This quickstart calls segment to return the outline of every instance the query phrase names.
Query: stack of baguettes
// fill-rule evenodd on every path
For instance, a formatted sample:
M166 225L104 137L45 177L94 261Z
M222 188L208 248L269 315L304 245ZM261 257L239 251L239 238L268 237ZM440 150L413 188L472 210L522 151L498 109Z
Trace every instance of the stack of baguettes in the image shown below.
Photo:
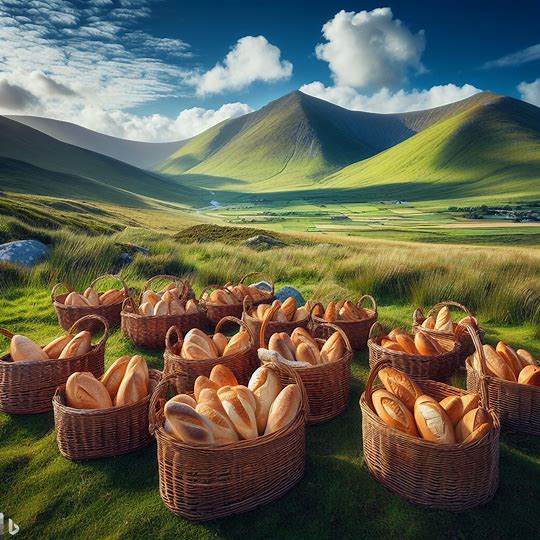
M384 336L380 337L378 341L381 347L394 351L400 352L412 355L435 356L448 352L436 339L420 329L414 336L402 329L396 328Z
M69 293L63 302L64 306L83 307L94 307L108 305L110 305L121 301L126 298L124 289L110 289L100 294L92 287L88 287L83 294L74 291Z
M272 304L260 304L252 309L249 314L250 315L257 320L262 321L266 318L270 317L269 321L278 322L287 322L304 320L309 316L309 312L305 306L298 307L296 301L293 297L289 297L284 301L275 300Z
M222 288L218 288L209 293L204 293L202 299L207 303L219 305L226 305L241 304L247 296L252 302L259 302L272 297L271 293L261 290L251 286L247 286L242 283L235 285L228 281Z
M99 380L93 374L86 372L75 372L68 379L66 383L66 401L68 406L79 409L104 409L133 404L138 402L150 394L150 381L147 363L141 355L123 356L116 360Z
M184 338L180 352L180 356L187 359L196 360L200 360L223 357L235 354L250 348L251 344L250 336L246 331L242 329L230 338L219 332L215 333L212 338L199 329L194 328L187 332Z
M357 321L369 318L370 317L370 313L360 306L355 305L351 300L345 299L347 300L330 301L325 308L322 303L316 303L310 300L307 301L305 307L308 313L312 312L314 316L323 319L328 322L345 321Z
M213 368L209 378L200 375L196 380L193 395L179 394L168 400L164 407L165 431L176 439L192 445L222 445L255 438L273 433L283 428L293 421L301 406L301 391L297 384L290 384L283 387L278 376L272 369L262 366L254 372L247 387L239 384L234 375L226 366L219 364Z
M415 437L420 437L428 441L439 444L467 444L478 440L485 436L493 427L493 421L489 412L480 406L480 396L476 394L467 394L460 396L448 396L439 402L430 396L424 394L418 385L404 373L393 368L388 367L380 370L379 377L385 389L375 390L372 395L373 405L378 416L389 426Z
M200 311L196 300L192 299L185 300L182 296L182 291L179 291L176 283L171 283L166 288L159 292L155 292L151 290L147 290L143 293L138 311L140 315L147 316L187 315L196 314Z

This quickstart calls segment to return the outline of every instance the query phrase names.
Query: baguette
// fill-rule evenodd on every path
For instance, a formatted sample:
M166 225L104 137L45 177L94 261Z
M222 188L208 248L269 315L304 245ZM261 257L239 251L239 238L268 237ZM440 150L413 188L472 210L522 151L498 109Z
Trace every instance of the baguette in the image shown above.
M346 346L341 334L336 330L326 341L323 345L320 351L320 355L321 363L327 363L336 361L342 358L345 354L346 350Z
M205 377L207 376L199 375L195 381L194 386L194 392L195 400L199 403L199 397L202 391L207 388L217 391L219 387L216 383Z
M444 351L437 341L432 337L426 333L418 330L414 338L414 344L417 350L421 355L428 356L436 356L444 353Z
M295 359L300 362L306 362L312 365L320 364L320 355L318 349L315 353L314 349L307 344L302 342L296 347Z
M131 358L128 354L117 359L110 367L100 379L102 383L107 389L112 400L114 400L116 396L121 383L125 375L127 367L131 359Z
M130 360L126 368L126 371L118 389L114 402L115 406L122 406L136 403L148 396L149 390L149 380L148 369L145 359L140 355L135 355Z
M249 381L248 386L258 400L259 406L256 412L257 427L259 435L263 434L266 428L270 407L281 391L282 387L279 376L272 370L266 367L261 366L254 372Z
M478 323L476 318L472 316L467 316L458 321L458 324L467 324L471 326L475 329L478 330Z
M288 321L292 320L297 309L297 305L296 300L292 297L288 297L283 303L280 309L284 314Z
M212 341L213 341L216 348L219 356L222 356L224 351L228 344L228 340L226 336L221 333L217 333L212 336Z
M249 334L245 331L242 330L231 337L230 341L225 348L223 352L223 356L232 355L251 347L251 343Z
M329 302L324 313L324 317L323 318L328 322L335 322L337 318L336 302L332 301L330 302Z
M397 341L396 336L399 334L405 335L410 337L410 334L400 328L395 328L389 332L387 337L392 340L395 341Z
M283 333L274 333L270 338L268 345L269 350L275 351L280 355L287 360L291 361L295 361L295 348L290 338L287 334ZM283 334L289 338L288 340L281 334Z
M435 329L435 320L433 316L428 316L422 323L421 325L423 328L430 329Z
M236 431L240 437L247 440L252 439L258 436L256 417L255 410L257 406L253 406L253 402L246 393L241 390L238 386L232 387L227 386L220 388L217 392L227 415L234 425Z
M252 315L256 318L262 321L264 316L265 312L270 309L270 305L266 304L259 304L256 309L254 314Z
M299 327L291 333L291 340L296 349L295 356L298 361L306 361L312 365L321 364L321 357L317 341L316 341L306 329ZM300 353L299 351L300 345L303 345ZM300 360L299 356L305 358L304 360Z
M294 314L292 321L301 321L305 319L309 316L309 313L306 309L304 306L298 308Z
M280 392L271 405L265 430L264 436L282 429L291 423L296 416L300 408L301 402L301 391L297 384L290 384L283 388Z
M164 316L169 315L169 304L162 300L159 300L154 307L154 316Z
M69 334L55 339L42 349L49 359L58 359L61 353L68 344L73 338L75 336Z
M209 420L187 404L169 400L165 405L164 414L168 428L173 436L179 440L194 445L212 445L215 441L212 426Z
M495 377L514 382L518 381L512 369L500 355L495 350L492 346L486 344L482 346L486 360L486 364L487 374Z
M183 403L195 409L196 405L197 407L197 402L190 395L186 394L177 394L176 396L172 397L169 401L177 402L179 403Z
M480 395L476 393L468 394L460 396L449 396L445 398L439 403L443 409L444 409L453 425L455 427L462 417L471 410L478 408L480 399Z
M143 302L139 307L139 311L140 315L147 317L155 315L154 314L154 306L151 302L147 301L148 302Z
M124 294L124 290L120 289L111 289L99 295L99 301L100 305L111 305L119 302L123 300L125 295Z
M406 353L413 355L418 354L418 352L415 345L415 341L413 339L409 334L405 333L395 333L395 339L397 342Z
M399 352L404 352L403 348L396 342L390 339L381 338L381 346L389 350L391 350Z
M418 430L423 438L429 441L439 444L448 444L455 443L456 439L453 425L445 411L438 402L431 397L426 395L422 395L416 400L414 408L414 417Z
M49 358L42 348L30 339L25 336L19 335L15 335L11 338L10 347L10 354L11 358L14 362L23 361L46 360Z
M415 423L413 415L403 402L386 390L380 389L373 392L372 397L373 405L377 414L385 424L391 427L414 436L418 436L418 432Z
M469 435L465 439L462 444L468 444L480 439L486 435L492 428L492 423L483 423L477 428Z
M66 382L66 400L69 407L80 409L104 409L113 407L112 401L108 392L104 385L94 377L92 373L86 372L75 372L69 376Z
M422 391L416 383L403 372L391 367L380 369L379 373L379 377L387 391L393 394L412 412L414 411L414 406L417 399L422 395Z
M91 306L99 306L99 295L95 289L91 287L89 287L84 291L83 295Z
M459 443L463 443L478 429L484 424L488 424L491 428L493 424L490 414L483 408L477 408L470 411L466 414L463 417L457 424L455 429L456 441Z
M188 299L185 305L185 314L189 315L198 314L199 312L199 308L197 302L193 299Z
M89 331L82 331L77 334L72 339L61 352L58 358L61 359L70 358L82 355L87 353L91 348L91 343L92 337Z
M533 356L527 350L521 349L517 349L516 353L520 361L522 368L528 365L537 365L537 363Z
M531 385L533 386L540 387L540 367L532 365L526 365L520 372L518 378L518 383Z
M214 382L218 387L229 386L234 386L238 385L237 379L233 372L227 367L221 364L216 364L212 369L209 377L210 381Z
M68 306L79 307L87 307L91 306L89 300L82 295L76 292L72 292L68 294L65 300L64 305Z
M443 306L439 311L436 317L435 325L435 329L445 333L453 333L454 329L450 311L447 306Z
M153 291L148 290L144 292L142 296L141 303L149 302L154 306L161 300L161 296Z
M522 368L521 366L521 362L515 350L511 347L507 345L502 341L499 341L496 347L496 352L499 354L512 370L517 378Z
M203 403L198 403L195 409L198 413L206 417L211 426L215 444L226 444L238 441L239 437L234 428L231 424L227 416L222 414L207 404Z

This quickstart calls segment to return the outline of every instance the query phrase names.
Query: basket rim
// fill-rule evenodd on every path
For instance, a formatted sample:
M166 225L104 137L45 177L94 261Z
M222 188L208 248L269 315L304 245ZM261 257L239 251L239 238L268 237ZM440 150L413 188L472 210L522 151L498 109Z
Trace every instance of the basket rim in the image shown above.
M185 313L181 315L153 315L149 316L138 313L130 312L122 308L121 315L123 317L125 317L140 320L156 320L160 319L164 320L168 319L177 320L180 318L185 318L199 316L205 313L203 309L199 309L197 313L191 313L189 314Z
M361 323L367 323L378 318L378 312L370 308L363 308L365 311L373 313L368 317L363 319L351 320L340 320L332 321L332 324L337 324L346 326L349 325L353 325ZM313 315L314 320L319 323L325 323L329 322L324 319L324 318Z
M53 302L54 307L60 309L70 310L93 311L93 312L116 306L121 306L126 298L123 298L119 301L109 304L94 306L76 306L66 305L60 302L55 299L64 295L62 294L56 296Z
M442 361L454 356L461 348L460 342L454 341L454 346L450 351L437 355L431 355L411 354L401 351L396 351L383 347L375 342L372 338L369 338L367 343L368 349L372 348L377 351L382 352L386 355L395 358L405 358L408 360L424 362Z
M117 305L118 304L122 304L125 298L129 297L129 289L126 282L120 274L104 274L97 277L90 283L89 287L95 287L96 283L104 279L114 279L120 282L122 286L119 290L123 290L125 296L121 300L110 304L94 306L68 306L57 300L60 297L64 296L64 300L70 293L75 291L71 285L64 282L60 282L53 286L51 293L51 297L54 307L64 309L76 309L83 310L88 309L103 308ZM55 294L60 287L64 287L68 291L67 293Z

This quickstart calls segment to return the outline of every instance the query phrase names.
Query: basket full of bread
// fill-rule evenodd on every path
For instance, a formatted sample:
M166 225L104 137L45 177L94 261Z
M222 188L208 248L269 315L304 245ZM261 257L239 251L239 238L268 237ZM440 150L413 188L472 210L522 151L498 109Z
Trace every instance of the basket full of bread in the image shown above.
M467 510L492 500L498 485L499 445L500 427L498 417L476 393L469 393L443 383L427 380L415 381L403 372L392 367L390 360L382 360L373 367L360 400L362 423L364 461L371 475L387 488L414 504L455 511ZM382 385L373 386L378 375Z
M189 330L184 337L178 327L171 327L166 336L166 346L164 354L164 375L175 374L177 378L176 386L184 392L192 392L196 378L201 375L208 377L213 367L217 364L222 364L231 370L240 384L247 384L252 374L259 365L255 341L250 331L243 321L235 317L227 316L220 320L216 326L215 333L211 336L196 328ZM224 325L239 325L239 331L229 338L220 331Z
M66 283L59 283L54 286L51 293L51 298L60 325L64 330L68 330L78 320L87 315L93 314L98 315L106 319L111 327L120 326L120 315L123 301L130 295L126 282L119 276L106 274L93 280L83 293L79 293ZM122 286L115 288L110 288L100 293L98 285L112 281L118 282ZM99 323L88 319L86 330L92 330L92 323L99 329ZM63 287L67 292L58 294Z
M87 315L75 323L66 334L59 337L42 347L26 336L15 334L0 328L0 333L11 341L9 353L0 357L0 411L12 414L28 414L45 412L52 409L52 401L56 388L64 383L72 373L79 371L90 372L98 377L103 374L104 368L105 347L109 333L108 321L97 315ZM92 343L92 331L86 330L90 324L94 330L99 322L103 330L103 335L97 344Z
M458 366L460 358L460 344L454 340L454 335L442 336L434 336L420 330L413 336L401 328L396 328L386 334L380 322L375 322L370 331L368 344L369 354L369 364L372 369L380 360L389 360L394 367L403 371L414 378L421 379L427 379L447 382Z
M154 440L148 430L150 395L161 379L162 372L148 368L146 361L140 354L133 356L122 356L115 361L102 377L97 378L90 372L76 372L69 377L66 383L57 389L53 399L53 406L57 441L60 452L63 456L71 460L80 460L113 456L128 453L148 445Z
M328 421L340 415L346 410L349 400L351 376L352 349L347 336L341 328L329 323L314 325L309 329L297 327L290 336L284 332L274 332L266 342L265 336L266 320L261 327L259 356L260 360L270 360L284 363L293 369L300 377L305 387L309 402L309 412L307 418L308 424L316 424ZM281 374L283 384L289 382L287 372ZM273 309L279 309L276 305Z
M540 365L533 355L524 349L515 349L504 341L499 341L495 348L487 344L482 345L478 336L474 334L475 353L466 360L467 386L469 390L482 393L499 416L502 427L516 431L540 436Z
M308 403L301 378L289 367L275 363L269 363L261 366L254 372L247 385L239 385L233 373L225 366L218 364L213 368L210 377L201 376L196 380L193 394L178 394L174 374L164 377L151 398L150 413L150 428L157 440L160 496L169 510L190 520L204 521L244 512L279 498L293 487L303 475L305 460L305 416ZM279 374L285 370L295 383L282 385Z
M459 303L452 301L445 301L437 304L432 308L426 318L419 307L413 314L413 321L412 325L413 333L421 331L433 337L451 338L455 339L455 331L459 323L473 325L482 341L486 332L478 325L478 321L467 307ZM474 352L475 348L472 339L468 333L462 333L460 337L460 359L463 363L468 356ZM456 308L464 312L465 316L457 322L453 320L450 308Z
M330 301L325 308L321 303L314 303L309 300L306 304L306 308L309 312L313 309L312 315L315 322L319 323L328 322L340 327L346 334L354 350L361 350L365 348L367 343L370 328L377 320L378 314L376 301L371 295L363 295L356 304L349 300ZM362 307L365 301L371 302L371 307L367 308ZM328 331L333 332L330 328Z
M245 284L246 280L256 275L262 275L258 272L253 272L246 274L235 286L231 281L223 285L211 285L206 287L201 293L201 302L204 302L207 312L207 317L210 322L215 325L224 317L231 316L238 318L242 316L244 298L248 297L252 305L256 306L261 303L270 303L275 299L273 281L268 281L271 285L271 291L267 291L251 286Z
M278 300L274 300L271 304L263 303L256 306L252 304L250 299L247 296L244 300L244 310L242 315L242 319L258 341L257 345L260 345L261 327L266 321L265 340L267 342L272 334L277 333L284 332L290 335L296 327L301 327L307 328L311 320L311 315L305 306L298 307L294 297L289 297L282 302Z
M204 328L206 321L206 316L204 310L197 300L188 297L190 286L188 282L176 276L164 275L158 275L148 280L144 285L137 301L130 297L124 301L121 314L121 332L139 347L150 349L164 348L166 334L171 326L176 326L185 332L193 328ZM157 283L168 284L158 292L153 291L150 287Z

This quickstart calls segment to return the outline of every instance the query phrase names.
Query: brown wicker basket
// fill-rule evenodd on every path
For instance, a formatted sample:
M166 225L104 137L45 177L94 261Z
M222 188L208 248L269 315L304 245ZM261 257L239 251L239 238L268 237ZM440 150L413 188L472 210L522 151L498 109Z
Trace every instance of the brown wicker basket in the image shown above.
M151 387L149 395L138 402L133 404L105 409L77 409L68 406L66 402L65 384L57 388L53 401L56 436L60 453L69 460L81 460L108 457L129 453L152 443L153 439L148 429L150 395L162 378L162 372L150 368L149 372Z
M383 347L378 343L378 338L385 334L382 324L375 322L370 330L368 345L369 353L369 365L371 369L382 360L389 360L395 368L403 371L415 379L426 379L444 382L448 382L459 364L460 358L460 344L454 340L454 335L440 336L431 336L448 352L434 356L429 356L417 354L409 354L404 352L391 350ZM376 337L377 330L381 335Z
M426 318L419 307L413 314L413 320L412 329L415 334L420 329L431 336L436 338L441 337L445 338L456 337L451 334L442 332L438 330L422 328L421 325ZM460 344L461 344L460 358L462 367L467 357L474 352L475 348L472 340L469 334L461 334ZM472 317L474 316L470 310L466 306L454 301L443 301L434 306L429 313L430 316L436 317L442 307L455 307L463 311L467 316ZM482 341L486 332L481 328L479 328L479 335Z
M457 511L465 510L486 503L492 499L498 486L499 446L500 425L497 415L489 408L494 427L485 437L468 444L437 444L407 434L386 425L375 412L372 401L372 392L383 386L373 386L377 375L381 368L391 365L390 361L384 360L373 366L360 401L362 420L364 462L372 476L387 488L412 503L429 507ZM450 395L464 395L466 391L435 381L423 380L418 382L423 392L439 401Z
M457 325L456 336L468 331L472 338L476 351L479 356L482 374L475 370L472 363L472 354L466 361L467 385L468 391L481 393L482 397L498 414L502 427L515 431L535 435L540 435L540 387L508 381L487 375L485 356L480 338L472 327L466 327L466 325Z
M206 521L247 511L280 498L300 480L304 473L305 457L305 416L308 405L304 387L300 377L286 366L268 362L267 367L280 373L285 369L296 382L302 391L302 404L296 417L292 422L277 432L257 438L219 446L194 446L180 441L167 434L163 428L164 418L163 410L168 390L172 387L173 392L177 392L174 374L163 379L152 396L150 408L150 429L156 436L159 473L159 486L161 498L168 509L174 513L194 521Z
M118 275L107 274L98 277L91 282L90 287L94 288L100 281L107 279L114 279L120 282L124 292L124 298L120 301L109 305L91 306L84 307L74 306L66 306L64 302L70 292L75 291L71 286L65 283L59 283L54 286L51 292L51 299L56 312L59 323L62 328L67 330L80 319L85 316L93 314L98 315L106 319L109 323L109 327L115 327L120 325L120 314L123 302L129 295L129 291L126 282ZM91 320L86 323L86 327L79 327L84 330L94 330L100 327L99 323ZM67 293L57 294L62 287L68 291Z
M88 322L95 320L101 324L104 330L103 336L98 344L92 346L90 351L85 354L70 358L33 361L23 361L13 362L9 354L0 357L0 411L11 414L31 414L45 412L52 409L52 401L56 388L64 383L73 372L91 372L98 378L104 373L104 365L105 347L109 333L109 326L107 320L97 315L87 315L74 324L68 333L75 333L87 328ZM10 340L13 334L8 331L0 328L0 333Z
M216 326L215 333L219 332L223 325L227 323L237 324L246 330L250 338L251 347L235 354L202 360L194 360L183 358L180 354L183 343L181 332L177 327L173 326L168 330L165 341L166 345L164 356L164 375L175 374L176 378L176 385L182 392L187 393L193 392L194 383L197 377L201 375L208 377L213 367L218 364L222 364L232 370L240 384L247 386L250 377L259 365L255 340L246 324L238 318L228 316L220 320Z
M267 342L272 334L281 332L285 332L290 335L296 327L300 327L307 328L312 318L310 313L303 320L282 322L276 321L269 321L265 334L264 339ZM261 339L261 331L262 321L249 314L254 305L248 297L244 298L242 319L246 324L257 341L257 346L260 347L262 342Z
M346 346L347 351L344 356L336 361L309 367L292 368L300 377L305 387L309 402L309 412L306 418L306 422L312 425L326 422L342 414L347 408L349 401L351 378L351 366L353 351L347 336L343 329L331 323L324 323L313 326L310 332L322 346L327 337L337 330L341 334ZM282 372L280 376L283 385L293 382L287 372ZM261 348L267 348L267 342L264 336L265 329L261 326L260 335Z
M201 301L203 301L207 311L207 318L214 326L225 317L230 316L238 318L242 317L243 306L242 302L224 305L207 302L202 300L205 293L213 289L225 289L225 287L220 285L211 285L204 288L200 295ZM271 283L272 289L267 298L252 302L252 305L258 305L262 303L271 303L275 298L275 287L272 280L267 280ZM262 274L258 272L251 272L242 277L242 279L238 283L243 284L247 278Z
M139 314L138 308L142 300L142 296L155 281L167 281L176 282L178 289L182 291L182 299L185 300L189 290L189 286L186 281L176 276L164 275L158 275L148 280L144 285L137 301L130 297L124 301L121 314L121 327L122 333L139 347L149 349L163 349L165 345L165 336L171 326L176 326L185 332L192 328L204 328L206 324L206 314L201 308L197 314L146 316Z
M362 307L362 303L366 300L371 301L372 308L361 308L368 312L369 316L365 319L352 321L342 320L333 321L332 324L341 327L346 334L354 350L363 350L366 346L369 334L369 331L373 324L378 318L378 310L376 300L370 295L363 295L357 302L357 307ZM316 323L323 323L327 322L322 318L314 316L313 318Z

